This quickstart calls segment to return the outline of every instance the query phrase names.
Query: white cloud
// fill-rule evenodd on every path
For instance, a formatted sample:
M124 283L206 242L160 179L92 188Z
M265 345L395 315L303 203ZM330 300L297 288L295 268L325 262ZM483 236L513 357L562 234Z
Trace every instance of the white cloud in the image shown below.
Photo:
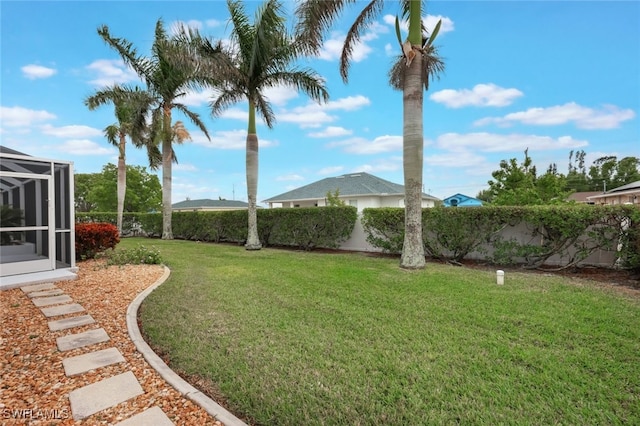
M210 148L229 150L244 150L246 147L247 130L242 130L238 130L218 131L214 133L210 133L211 139L210 141L200 132L192 134L192 142L198 145ZM274 146L278 143L265 139L259 139L259 148L265 148Z
M25 78L32 80L42 78L47 78L52 76L57 73L57 70L50 68L38 65L31 64L22 67L21 69Z
M198 171L198 169L195 165L191 164L177 163L172 166L173 171L182 171L187 172Z
M430 35L435 27L438 21L441 20L441 26L438 34L436 40L442 35L448 32L455 31L454 22L448 17L440 15L428 15L423 18L423 23L427 30Z
M372 164L362 164L354 167L351 171L352 173L361 172L373 173L382 172L389 172L401 170L402 166L402 157L390 157L390 158L377 161Z
M248 119L248 112L249 111L234 107L226 110L220 115L220 118L235 119L247 121Z
M587 141L574 139L570 136L563 136L556 138L545 136L518 134L496 134L495 133L470 133L464 134L452 133L448 133L441 135L437 138L436 144L439 148L457 152L469 149L473 151L496 152L521 152L528 148L538 150L546 150L571 149L584 147L588 145Z
M297 174L291 174L287 175L284 175L276 177L275 181L302 181L306 179L302 176Z
M183 104L188 106L195 107L201 106L210 102L216 96L216 92L212 89L208 89L203 91L199 92L190 91L186 92L184 96L180 97L177 101Z
M459 108L465 106L479 106L483 107L490 106L494 106L498 107L510 105L516 98L523 96L522 92L514 88L505 89L492 83L487 84L478 84L472 89L463 89L459 90L447 89L436 92L430 95L430 99L451 108Z
M400 46L396 44L395 47L390 43L386 43L384 48L385 50L385 54L388 56L395 56L400 54L401 53Z
M322 175L330 175L338 173L344 170L344 166L331 166L320 169L317 173L317 174Z
M214 19L208 19L210 20L206 20L205 22L208 28L209 27L214 28L222 25L223 23L224 22Z
M327 114L326 112L319 109L312 109L301 107L293 110L294 111L279 113L275 116L278 122L285 122L297 124L302 128L315 128L320 127L322 124L334 121L339 117Z
M266 98L274 105L281 106L285 104L290 100L299 97L298 92L295 88L288 86L279 86L266 89L264 93Z
M373 50L367 43L378 38L380 34L388 33L389 31L388 27L374 21L366 33L361 38L359 42L354 45L351 56L351 60L356 63L366 59ZM338 32L334 32L329 39L325 41L319 54L319 58L330 61L339 59L342 53L342 51L346 35Z
M66 141L62 144L55 147L56 150L70 154L77 155L105 155L114 153L114 149L106 148L88 139L74 139Z
M517 122L522 124L537 125L557 125L566 124L572 122L579 128L584 129L610 129L619 127L621 122L635 118L635 112L630 109L622 109L616 106L610 105L606 105L599 109L590 108L579 105L573 102L562 105L543 108L531 108L524 111L512 113L506 115L502 117L489 117L478 120L473 124L479 126L489 124L496 124L502 126L508 126Z
M58 118L53 114L43 110L33 110L21 107L4 107L0 107L0 121L3 127L5 126L10 127L23 127L30 126L38 122L39 122L52 120Z
M135 71L125 65L123 61L118 59L111 60L103 59L94 61L86 67L90 72L97 74L96 78L88 82L91 84L97 86L111 86L115 84L128 83L134 81L139 81L139 78Z
M385 152L398 151L402 150L402 136L383 135L370 140L359 137L350 138L342 141L332 142L326 145L329 148L338 147L342 147L344 152L355 154L375 154Z
M343 136L351 135L353 132L349 130L342 127L334 126L328 126L322 131L309 133L308 135L309 137L318 138L336 137Z
M43 134L49 135L62 138L71 138L75 139L84 138L88 138L102 135L102 131L98 129L92 127L81 125L73 125L58 127L54 127L48 124L41 127L41 130Z
M366 97L362 95L355 96L350 96L336 100L337 101L330 101L326 104L320 105L320 107L329 110L338 110L351 111L359 109L364 106L367 106L371 104L371 101Z
M179 34L182 28L190 29L194 29L200 31L203 27L203 22L198 20L194 20L184 21L179 20L172 22L169 26L169 30L172 35L176 35Z
M436 166L460 168L472 168L484 164L485 158L466 150L459 150L459 151L440 154L426 155L424 159L425 164L429 166Z
M441 27L437 38L448 32L455 31L454 22L448 17L440 15L428 15L422 18L423 24L427 30L430 35L438 21L438 20L442 20ZM383 19L384 22L389 25L395 27L395 21L396 17L393 15L385 15ZM408 31L408 23L405 21L401 21L400 26L405 35Z

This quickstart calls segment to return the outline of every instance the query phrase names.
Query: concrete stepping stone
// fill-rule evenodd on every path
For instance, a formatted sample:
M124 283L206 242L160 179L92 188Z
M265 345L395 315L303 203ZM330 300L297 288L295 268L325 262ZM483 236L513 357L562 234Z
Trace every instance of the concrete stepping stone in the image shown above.
M74 317L57 320L49 321L48 324L50 331L58 331L81 326L91 324L96 322L90 315L83 315Z
M35 291L50 290L58 288L52 283L43 283L41 284L35 284L21 287L21 290L26 293L35 292Z
M162 410L160 407L153 407L146 410L115 425L116 426L172 426L174 424Z
M79 374L102 367L117 363L124 362L125 360L121 353L115 347L88 353L64 359L62 361L66 376L69 377Z
M75 420L80 420L90 416L98 412L121 403L144 393L142 388L133 373L129 371L77 389L70 392L69 397L72 415Z
M110 339L105 330L101 328L90 330L80 333L63 336L56 339L58 348L61 351L66 351L90 345L108 341Z
M32 301L36 307L40 307L52 305L62 304L72 302L72 298L67 295L62 295L58 296L45 297L37 298L33 298Z
M29 298L52 296L62 295L63 294L63 290L59 289L55 289L39 291L32 292L27 294Z
M82 306L76 303L68 304L58 306L41 308L41 310L46 317L51 317L63 315L73 313L81 312L85 310Z

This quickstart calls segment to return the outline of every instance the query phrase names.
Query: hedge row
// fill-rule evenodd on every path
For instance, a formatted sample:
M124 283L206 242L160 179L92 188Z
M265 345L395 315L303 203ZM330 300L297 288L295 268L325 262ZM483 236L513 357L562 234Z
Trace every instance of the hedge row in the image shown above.
M287 246L309 250L315 248L337 248L351 235L357 219L357 210L354 206L336 207L281 209L264 209L257 212L259 237L263 246ZM172 214L172 230L174 238L214 242L233 242L242 244L247 240L247 210L238 211L176 212ZM151 237L161 237L162 225L162 217L160 213L144 214L125 213L123 220L123 235L145 235ZM115 213L78 213L75 219L79 222L102 222L115 223L116 219Z
M640 209L629 205L605 206L566 206L491 207L463 208L451 208L437 207L423 210L423 240L426 253L435 258L446 258L458 263L473 253L482 255L487 262L503 265L523 264L528 268L538 268L554 256L560 259L563 269L577 264L599 249L619 251L619 258L625 267L640 268ZM386 252L401 253L404 234L404 209L398 208L364 209L362 220L368 242ZM518 226L527 229L520 238L509 236L509 230Z

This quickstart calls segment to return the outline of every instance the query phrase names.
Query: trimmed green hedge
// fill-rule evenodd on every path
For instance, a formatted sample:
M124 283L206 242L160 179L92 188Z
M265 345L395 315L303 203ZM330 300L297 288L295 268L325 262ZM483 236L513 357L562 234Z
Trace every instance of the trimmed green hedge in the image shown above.
M528 268L538 268L554 256L558 258L562 269L578 264L597 250L619 250L620 267L640 268L640 255L638 251L640 236L640 209L630 205L604 206L572 205L568 206L545 206L505 207L489 206L469 208L450 208L440 207L423 209L423 239L426 254L435 258L446 258L458 263L472 253L479 253L487 261L495 264L508 265L522 264ZM362 220L368 242L386 252L401 253L404 234L404 210L400 208L364 209ZM525 227L526 231L519 238L504 236L516 226Z
M357 219L357 208L348 206L342 207L321 207L286 209L266 209L257 211L258 221L258 232L263 246L286 246L309 250L316 248L337 248L350 237ZM214 242L234 242L242 245L247 240L247 210L236 210L238 211L176 212L172 216L172 230L174 238ZM161 213L143 214L128 214L123 215L123 235L146 235L152 237L161 237L162 219ZM76 222L97 222L116 223L116 213L79 213L76 217Z

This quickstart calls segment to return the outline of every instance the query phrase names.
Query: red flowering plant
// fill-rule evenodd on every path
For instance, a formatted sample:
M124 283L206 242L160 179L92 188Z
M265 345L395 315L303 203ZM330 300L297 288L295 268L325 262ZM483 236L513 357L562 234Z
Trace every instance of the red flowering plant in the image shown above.
M119 243L120 239L118 230L115 225L108 223L77 223L75 226L75 236L76 260L94 259L97 254L113 248Z

